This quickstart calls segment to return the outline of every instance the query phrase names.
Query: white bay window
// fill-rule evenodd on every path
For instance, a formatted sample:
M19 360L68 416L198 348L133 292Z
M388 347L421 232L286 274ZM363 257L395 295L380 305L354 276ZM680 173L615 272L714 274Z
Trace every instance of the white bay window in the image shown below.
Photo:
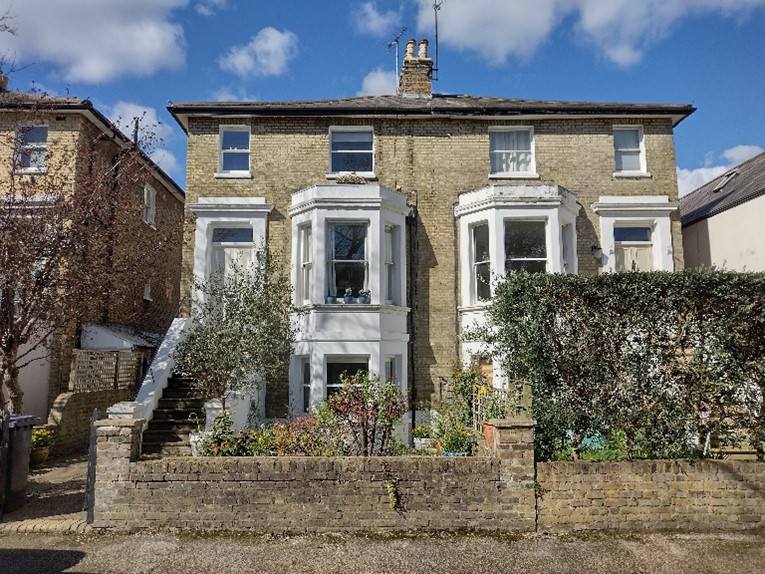
M289 213L292 224L292 277L295 288L295 303L305 310L295 318L298 332L290 368L290 410L296 414L317 405L339 388L339 374L345 372L352 376L359 368L379 377L387 377L393 369L403 391L407 390L407 346L409 338L407 331L405 240L406 218L409 213L405 195L374 184L337 184L313 186L293 193ZM351 303L342 302L347 288L352 292Z
M350 290L354 297L358 297L360 291L367 289L368 279L367 241L368 223L355 222L335 222L329 224L327 243L328 247L327 262L327 296L332 297L341 297Z

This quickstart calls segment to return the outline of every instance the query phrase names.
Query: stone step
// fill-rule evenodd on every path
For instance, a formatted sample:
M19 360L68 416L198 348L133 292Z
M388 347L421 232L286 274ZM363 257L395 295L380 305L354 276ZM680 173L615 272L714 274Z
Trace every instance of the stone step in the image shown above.
M178 388L168 387L164 389L162 397L165 398L192 399L205 400L202 394L194 389L186 388Z
M189 408L156 408L153 415L152 421L177 420L200 422L204 422L204 414L201 405L199 409Z
M146 429L143 434L143 445L152 444L189 444L189 436L190 432Z
M161 398L158 403L158 409L165 410L190 410L202 412L204 408L204 400L197 398Z
M176 444L152 443L144 443L142 449L142 454L146 454L151 455L151 454L167 456L191 456L191 449L189 445L185 444Z
M192 432L196 430L199 425L196 421L190 421L187 419L181 419L153 420L148 424L147 432L167 432Z

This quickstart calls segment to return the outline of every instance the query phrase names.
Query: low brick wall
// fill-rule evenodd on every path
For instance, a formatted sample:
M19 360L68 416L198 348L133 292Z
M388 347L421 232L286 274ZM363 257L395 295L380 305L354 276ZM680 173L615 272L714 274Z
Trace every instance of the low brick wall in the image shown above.
M493 421L486 433L486 456L459 458L431 457L295 457L175 458L139 460L142 420L104 420L96 423L98 440L94 527L122 530L149 528L180 528L194 530L243 530L280 533L424 530L428 531L559 532L586 530L721 532L765 530L765 464L747 461L645 461L612 463L556 462L533 464L533 423L529 421Z
M540 488L538 530L546 532L568 532L574 530L588 530L655 531L664 530L705 532L765 530L765 464L751 461L723 461L689 462L684 461L578 462L537 463L537 481Z
M98 448L94 527L124 530L173 527L197 530L243 530L279 532L450 530L529 531L535 530L533 451L529 447L532 429L528 424L495 432L499 456L453 458L439 457L303 457L175 458L141 461L138 457L141 421L113 420L97 422Z
M49 415L47 427L56 430L55 441L51 449L51 456L56 457L87 452L90 434L90 422L94 410L98 408L103 417L108 407L118 402L130 399L133 393L132 389L112 389L100 391L83 393L68 392L60 394L54 402Z

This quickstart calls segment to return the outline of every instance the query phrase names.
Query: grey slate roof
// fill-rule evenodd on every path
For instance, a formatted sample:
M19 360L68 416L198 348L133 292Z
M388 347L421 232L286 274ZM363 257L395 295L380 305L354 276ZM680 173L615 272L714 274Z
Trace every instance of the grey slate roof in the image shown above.
M646 104L579 102L500 98L464 95L433 94L432 97L397 95L367 96L326 100L303 101L249 102L203 102L171 103L168 109L183 128L187 128L187 117L193 115L311 116L370 115L374 116L405 115L500 116L559 115L672 116L674 126L696 110L693 106L685 104Z
M680 198L680 209L682 226L685 227L701 220L708 218L765 194L765 152L764 152L744 162L685 196ZM731 172L739 172L719 190L715 192L715 187Z

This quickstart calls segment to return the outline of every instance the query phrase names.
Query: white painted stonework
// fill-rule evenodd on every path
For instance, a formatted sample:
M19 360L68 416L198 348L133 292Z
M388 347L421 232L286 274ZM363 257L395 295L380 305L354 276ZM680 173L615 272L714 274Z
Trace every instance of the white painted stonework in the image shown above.
M493 294L494 284L505 274L505 224L514 221L536 221L545 223L546 263L546 273L576 273L578 264L576 253L576 218L581 207L572 193L557 185L494 185L477 190L461 194L455 212L459 230L460 283L460 319L463 330L485 324L485 308L489 301L478 300L474 267L475 259L472 230L475 225L488 224L489 236L489 256L492 281L491 290ZM462 343L462 356L465 363L484 352L484 345L481 341ZM504 378L496 366L494 372L494 386L502 386Z
M297 414L319 403L327 397L327 364L333 361L359 363L383 378L392 365L394 372L388 374L394 377L405 394L408 390L407 373L407 317L409 309L404 306L406 290L405 251L406 216L409 212L405 196L374 184L354 185L318 185L293 193L290 214L292 221L292 239L293 283L296 287L295 303L306 311L299 318L299 332L290 366L290 413ZM371 292L371 303L362 303L355 296L351 303L344 303L340 296L335 303L327 303L331 289L328 259L328 236L332 223L366 224L367 233L365 251L367 263L365 287ZM398 234L390 268L385 264L386 228ZM310 381L309 405L304 405L304 383ZM392 290L394 301L382 295ZM304 238L310 227L310 241ZM310 270L303 264L310 260ZM388 272L392 287L388 287Z
M600 216L600 231L603 272L616 272L616 247L614 239L614 229L619 226L645 226L651 228L653 271L674 271L670 214L678 208L678 203L670 202L668 196L601 196L598 202L592 205L594 212Z

